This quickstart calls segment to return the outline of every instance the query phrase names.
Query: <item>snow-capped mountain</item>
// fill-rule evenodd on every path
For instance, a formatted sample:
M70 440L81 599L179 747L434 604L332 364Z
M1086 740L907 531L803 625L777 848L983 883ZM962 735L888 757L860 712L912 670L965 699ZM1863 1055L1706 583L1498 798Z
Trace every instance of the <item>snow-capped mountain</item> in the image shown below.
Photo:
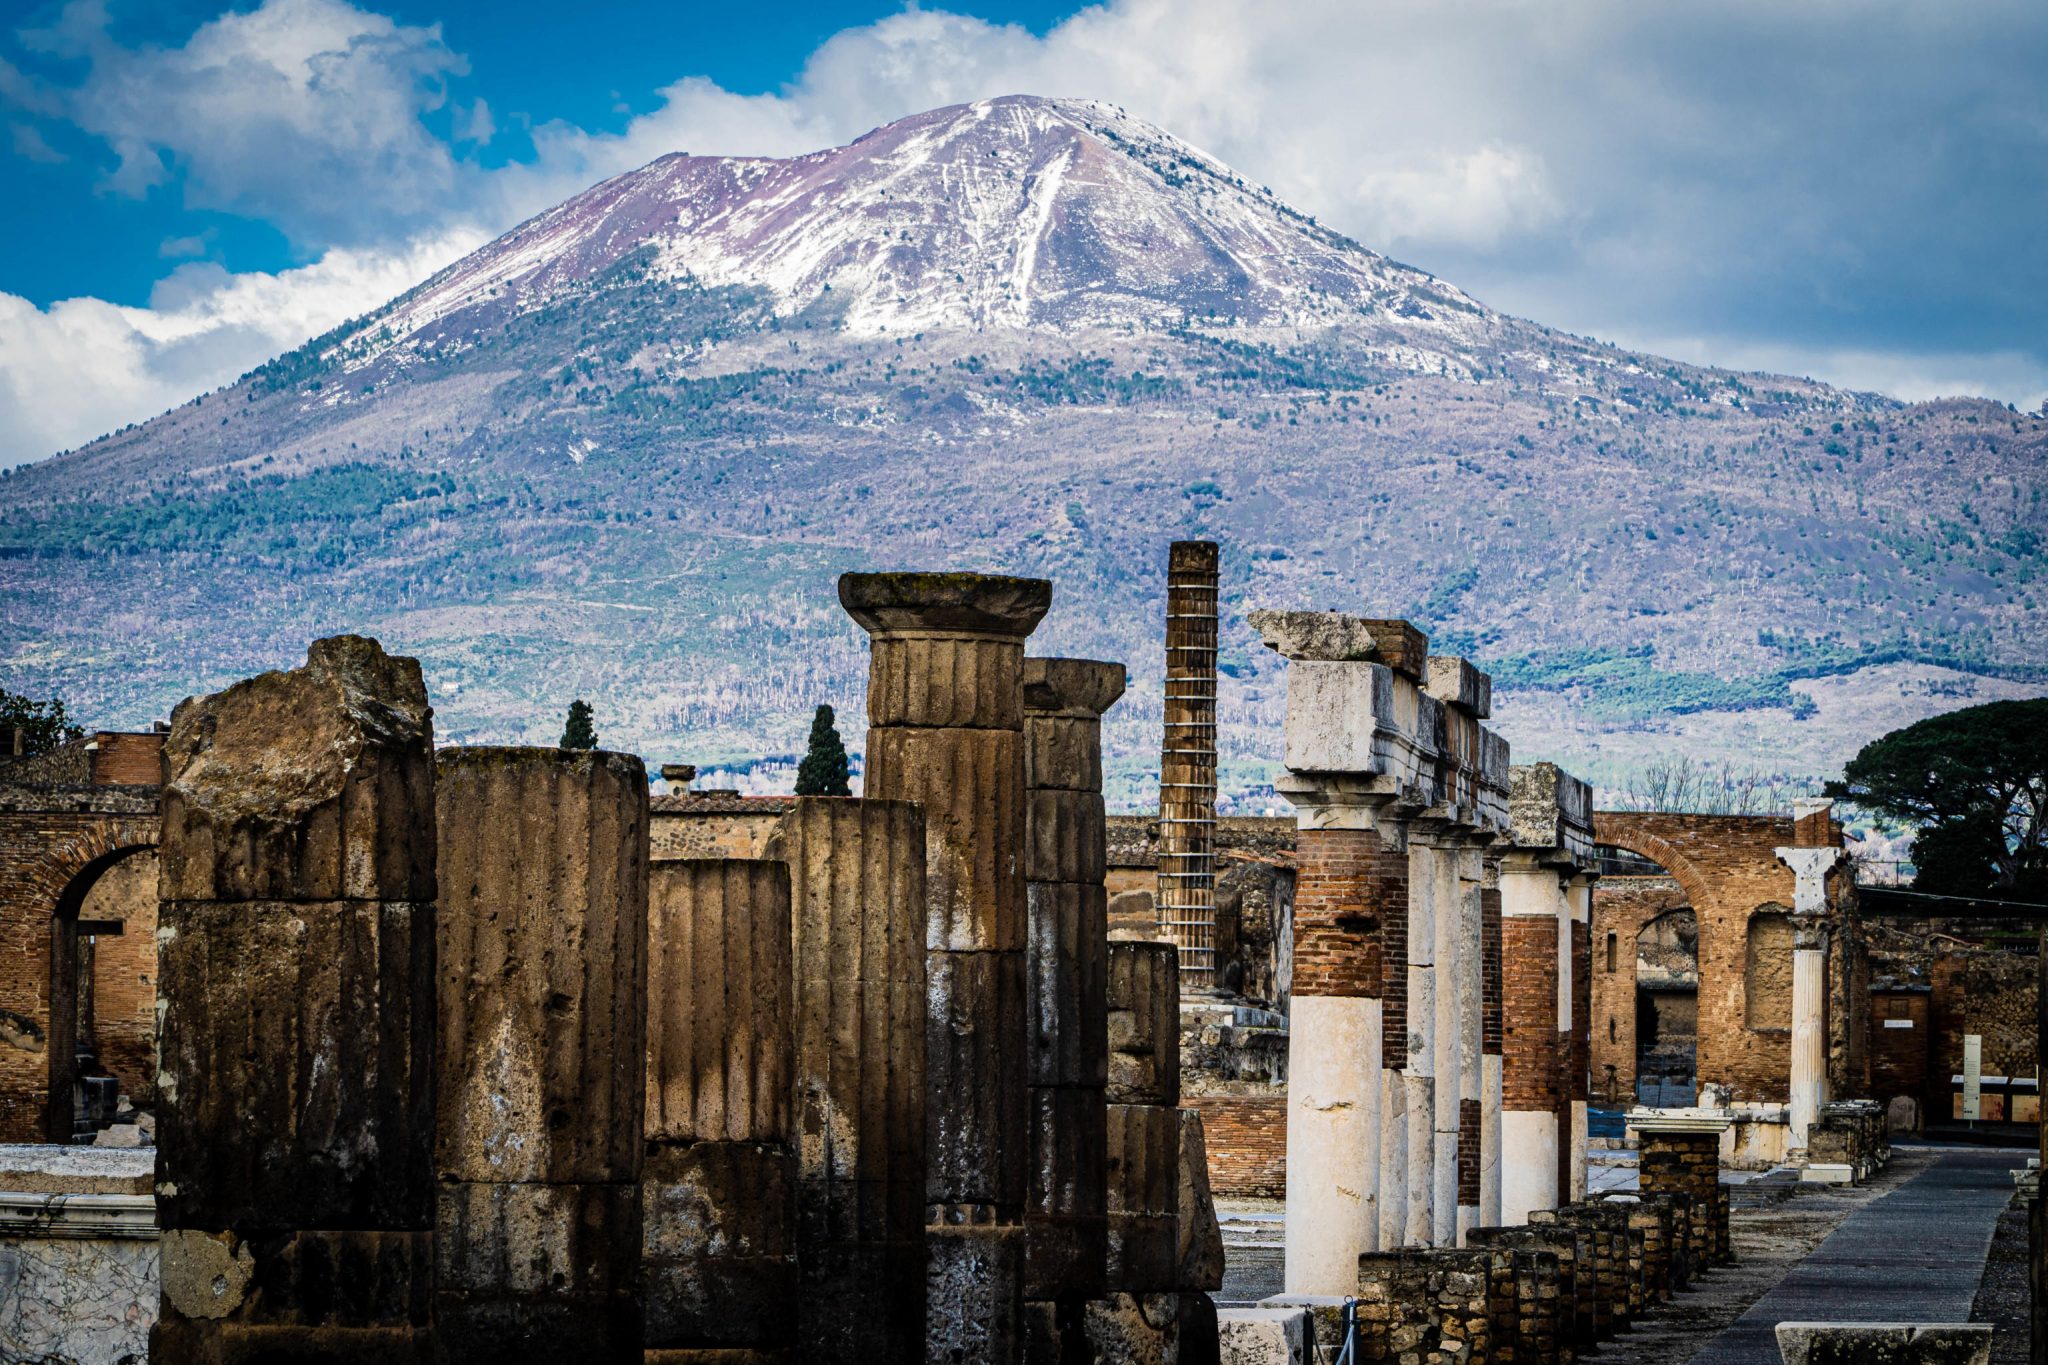
M839 148L783 160L670 155L546 211L384 307L170 413L0 482L0 665L12 690L63 697L88 724L146 724L185 694L300 658L309 637L354 629L424 660L444 740L553 742L571 697L592 701L603 742L711 769L795 752L817 701L858 717L866 646L832 593L839 571L883 567L984 568L1052 577L1056 601L1033 650L1127 661L1133 684L1105 728L1111 800L1135 808L1156 796L1164 547L1191 534L1224 544L1222 782L1240 810L1270 804L1284 681L1240 616L1254 606L1337 607L1411 618L1495 674L1495 718L1520 760L1555 757L1607 786L1672 753L1797 777L1829 773L1866 740L1927 713L2048 687L2042 546L2048 543L2048 421L1976 399L1907 406L1798 379L1715 370L1616 349L1505 315L1318 225L1232 169L1111 106L1019 96L916 114Z

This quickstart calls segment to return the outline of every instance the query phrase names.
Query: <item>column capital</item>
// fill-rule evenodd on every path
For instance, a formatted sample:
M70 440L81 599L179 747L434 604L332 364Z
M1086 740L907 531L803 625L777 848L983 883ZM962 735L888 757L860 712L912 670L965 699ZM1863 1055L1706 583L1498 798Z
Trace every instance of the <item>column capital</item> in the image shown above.
M1552 763L1542 762L1509 768L1509 840L1513 846L1536 851L1549 863L1575 869L1591 866L1593 854L1592 802L1590 786Z
M1036 715L1054 715L1083 720L1098 720L1123 695L1126 688L1126 669L1122 663L1066 658L1026 657L1023 661L1024 706L1027 712Z
M1297 809L1299 826L1308 829L1375 829L1397 847L1405 846L1410 825L1386 779L1369 774L1331 773L1307 773L1288 771L1275 779L1275 791Z
M877 637L927 635L991 638L1021 641L1033 631L1050 607L1052 587L1048 580L959 572L898 572L842 574L837 584L842 607L868 633Z
M1845 849L1824 845L1820 847L1782 847L1774 849L1775 855L1795 874L1794 915L1820 915L1826 912L1826 880L1828 875L1845 856Z
M1826 951L1829 926L1824 919L1816 915L1795 913L1790 919L1795 951Z

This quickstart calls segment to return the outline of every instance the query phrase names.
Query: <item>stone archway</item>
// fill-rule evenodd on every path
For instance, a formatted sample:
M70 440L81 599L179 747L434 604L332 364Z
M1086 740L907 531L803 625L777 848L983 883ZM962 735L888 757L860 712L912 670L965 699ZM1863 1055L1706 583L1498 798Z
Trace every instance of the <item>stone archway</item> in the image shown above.
M151 964L145 982L153 996L155 915L154 885L140 915L110 915L108 906L94 905L112 873L146 857L153 884L154 845L128 843L92 859L73 876L59 895L50 918L47 1056L47 1139L52 1142L70 1142L78 1132L74 1119L86 1097L78 1093L82 1084L105 1077L117 1094L124 1078L133 1087L138 1071L126 1066L127 1077L112 1075L103 1067L96 1031L92 1030L97 941L117 935L136 938ZM84 1073L89 1063L93 1073L89 1079Z

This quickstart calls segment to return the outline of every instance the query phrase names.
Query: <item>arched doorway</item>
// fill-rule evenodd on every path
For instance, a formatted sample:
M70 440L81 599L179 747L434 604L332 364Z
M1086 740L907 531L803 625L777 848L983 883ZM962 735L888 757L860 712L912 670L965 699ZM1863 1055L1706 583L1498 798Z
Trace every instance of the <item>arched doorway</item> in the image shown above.
M49 921L46 1139L67 1144L89 1136L112 1120L120 1096L145 1104L154 1098L153 1060L157 857L152 845L128 845L98 855L72 875L58 895Z
M1677 908L1657 916L1641 927L1634 946L1637 1099L1640 1103L1660 1107L1692 1105L1697 1094L1697 1056L1699 965L1697 917L1690 908Z

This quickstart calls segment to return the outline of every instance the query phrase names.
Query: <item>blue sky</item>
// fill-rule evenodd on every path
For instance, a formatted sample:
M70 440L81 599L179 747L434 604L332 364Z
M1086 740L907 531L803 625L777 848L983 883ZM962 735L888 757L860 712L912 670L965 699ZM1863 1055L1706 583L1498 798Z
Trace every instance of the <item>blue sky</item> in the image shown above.
M884 3L723 6L443 0L0 0L0 376L0 464L36 458L161 410L381 301L531 213L668 150L784 155L844 141L883 121L940 104L1013 92L1105 97L1199 145L1364 243L1440 274L1497 306L1556 326L1690 360L1801 373L1910 398L1975 391L2034 408L2048 394L2048 6L2025 0L1934 7L1889 0L1633 5L1611 0L1112 0L1092 8L1000 0L912 10Z

